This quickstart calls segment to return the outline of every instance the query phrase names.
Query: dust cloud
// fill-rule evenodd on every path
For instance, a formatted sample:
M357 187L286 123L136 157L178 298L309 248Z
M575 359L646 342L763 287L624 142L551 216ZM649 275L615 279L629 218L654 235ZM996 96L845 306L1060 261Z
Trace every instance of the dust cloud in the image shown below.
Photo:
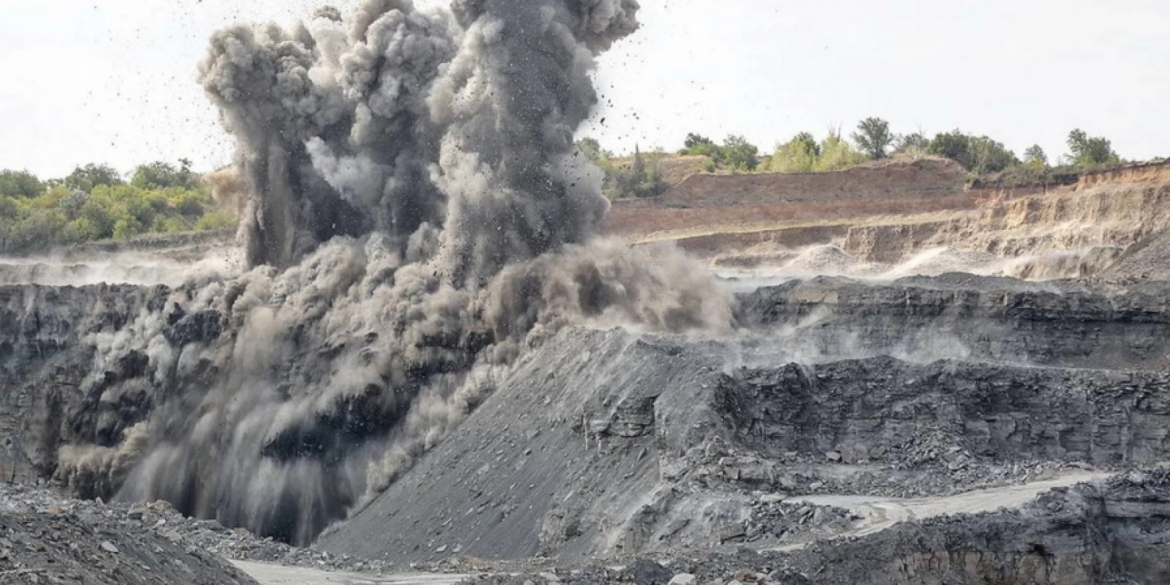
M181 285L118 331L91 334L95 365L83 389L91 398L90 426L77 425L80 444L60 451L57 474L80 492L136 500L166 499L186 513L303 544L390 483L451 431L489 394L523 352L566 327L623 325L664 332L727 330L732 322L729 298L703 267L671 249L634 249L594 234L609 205L600 192L601 173L574 148L573 133L599 101L590 77L597 55L638 28L636 0L455 0L448 10L419 10L408 0L370 0L346 17L330 8L291 30L271 25L237 25L215 34L199 77L239 145L236 173L216 177L217 186L242 209L240 236L248 269L237 277Z

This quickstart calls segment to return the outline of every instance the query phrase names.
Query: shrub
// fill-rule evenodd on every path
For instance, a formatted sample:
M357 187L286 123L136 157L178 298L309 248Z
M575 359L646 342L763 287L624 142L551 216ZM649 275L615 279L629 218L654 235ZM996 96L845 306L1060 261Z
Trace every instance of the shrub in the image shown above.
M811 172L816 165L821 154L821 147L810 133L803 132L798 134L786 143L778 147L768 163L767 169L776 172Z
M995 173L1020 164L1019 159L1001 143L986 136L975 136L966 134L958 129L951 132L937 134L930 144L927 153L952 159L968 170L978 174Z
M854 167L865 161L865 156L853 148L850 144L835 133L831 133L821 144L821 155L814 166L814 171L825 171L840 170Z
M208 212L201 217L195 224L196 231L216 231L230 229L236 226L236 219L229 211L216 209Z
M28 198L36 197L43 193L46 187L44 183L34 175L26 171L2 170L0 174L0 196Z
M161 163L139 167L138 179L129 184L122 182L114 170L106 166L88 165L78 168L66 179L41 183L42 189L33 196L26 195L34 189L21 188L16 196L0 193L0 253L28 253L47 250L53 247L106 239L124 239L148 232L178 232L192 230L219 230L232 227L235 223L234 214L216 207L206 189L195 186L199 181L185 166L177 170ZM23 177L7 184L34 184L23 179L27 173L0 170L0 177Z

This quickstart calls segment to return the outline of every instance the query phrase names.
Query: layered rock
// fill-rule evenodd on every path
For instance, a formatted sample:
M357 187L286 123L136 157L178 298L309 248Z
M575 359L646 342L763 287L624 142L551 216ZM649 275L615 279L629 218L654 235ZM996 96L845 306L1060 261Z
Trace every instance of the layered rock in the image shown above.
M829 584L866 582L875 585L912 585L1008 583L1083 585L1102 583L1165 583L1170 577L1170 472L1159 470L1145 474L1132 474L1101 485L1087 485L1048 493L1023 510L968 516L960 516L900 524L879 534L857 540L820 543L797 555L795 564L802 575L817 575L812 582Z
M1164 366L1170 338L1170 307L1161 285L1110 294L1078 286L1028 285L1015 280L954 274L931 279L915 278L880 284L821 278L763 288L740 296L739 313L740 321L798 337L804 355L820 361L879 355L896 355L920 361L948 358L1059 366L1129 369L1158 369Z
M739 369L744 349L734 342L711 342L577 330L563 333L530 355L460 429L375 501L320 540L326 550L402 560L436 560L455 555L501 559L545 555L573 563L593 556L714 547L746 539L758 492L779 494L888 492L898 482L935 494L987 483L993 466L1024 467L1039 462L1120 468L1165 460L1170 453L1170 376L1155 372L1043 368L955 361L914 364L883 356L810 365L784 363ZM849 479L855 466L868 470L864 479Z
M0 450L0 464L8 475L27 477L33 471L47 476L54 472L59 444L86 437L113 436L144 415L149 406L128 397L105 397L103 390L115 381L132 376L142 365L142 356L129 355L98 379L90 379L98 337L110 338L127 327L142 311L161 307L170 292L166 288L122 285L100 285L81 287L0 286L0 436L5 448Z
M846 464L860 461L909 463L939 460L957 452L1001 463L1037 460L1086 462L1101 466L1157 463L1170 457L1170 375L1160 372L1125 372L990 365L948 361L917 365L883 357L810 366L792 364L775 368L743 370L723 379L718 386L716 409L726 417L740 443L776 457L791 452L815 455L835 452Z

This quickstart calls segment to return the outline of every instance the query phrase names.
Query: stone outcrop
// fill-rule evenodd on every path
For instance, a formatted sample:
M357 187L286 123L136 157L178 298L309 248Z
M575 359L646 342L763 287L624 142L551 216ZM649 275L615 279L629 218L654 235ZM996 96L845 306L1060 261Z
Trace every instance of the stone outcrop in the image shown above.
M904 523L871 537L843 542L821 543L797 555L795 564L803 575L817 575L812 582L828 584L867 583L874 585L915 585L1007 583L1086 585L1104 583L1166 583L1170 578L1170 472L1159 470L1148 473L1123 476L1102 485L1087 485L1048 493L1023 510Z
M125 328L144 309L161 306L169 293L165 288L118 285L99 285L83 287L24 286L0 286L0 439L5 443L0 452L0 463L7 475L28 475L34 471L46 476L54 473L58 445L83 438L106 442L144 415L151 405L134 400L133 392L107 397L104 392L118 382L140 375L146 356L128 354L117 364L112 364L101 379L86 379L93 368L95 342L102 336L108 337Z
M792 451L812 455L835 453L845 462L896 462L903 465L938 460L959 452L1001 463L1038 460L1087 462L1096 465L1153 464L1170 458L1170 375L1160 372L1127 372L1026 367L943 361L925 365L908 364L886 357L807 366L794 364L774 368L743 370L727 377L719 384L717 410L726 416L739 442L775 457Z
M891 354L926 362L946 358L1058 366L1129 369L1159 369L1164 366L1170 337L1170 306L1162 284L1112 294L1071 284L1063 288L1059 284L1031 285L1010 279L951 274L936 278L912 278L881 285L826 277L763 288L740 296L739 315L741 322L797 335L806 355L824 360Z

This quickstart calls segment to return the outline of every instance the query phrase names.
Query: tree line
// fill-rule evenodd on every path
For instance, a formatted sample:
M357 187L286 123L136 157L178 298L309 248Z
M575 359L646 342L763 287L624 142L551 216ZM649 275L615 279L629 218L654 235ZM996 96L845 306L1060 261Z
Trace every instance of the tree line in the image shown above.
M233 211L216 206L208 189L191 169L189 160L181 160L177 166L162 161L138 166L126 179L115 169L107 165L88 164L77 168L66 177L44 180L24 170L0 170L0 253L17 254L46 251L56 247L109 239L124 240L140 234L219 230L232 228L236 221Z
M846 140L839 129L831 129L821 141L810 133L802 132L776 147L771 155L760 155L760 149L742 136L732 135L719 144L707 137L694 133L688 134L678 155L704 156L707 160L702 170L709 172L749 173L754 172L819 172L848 169L867 162L900 155L916 158L927 155L949 158L964 167L973 178L997 175L1009 182L1041 182L1056 174L1114 167L1124 162L1106 137L1090 136L1080 128L1071 131L1067 139L1068 153L1053 162L1038 144L1027 148L1021 158L1002 143L987 136L968 133L958 129L929 136L921 132L895 134L885 119L872 117L861 121ZM606 152L596 140L587 138L577 143L582 152L607 173L603 189L610 198L643 197L658 195L668 189L657 166L665 153L658 152L646 154L636 150L632 160Z

